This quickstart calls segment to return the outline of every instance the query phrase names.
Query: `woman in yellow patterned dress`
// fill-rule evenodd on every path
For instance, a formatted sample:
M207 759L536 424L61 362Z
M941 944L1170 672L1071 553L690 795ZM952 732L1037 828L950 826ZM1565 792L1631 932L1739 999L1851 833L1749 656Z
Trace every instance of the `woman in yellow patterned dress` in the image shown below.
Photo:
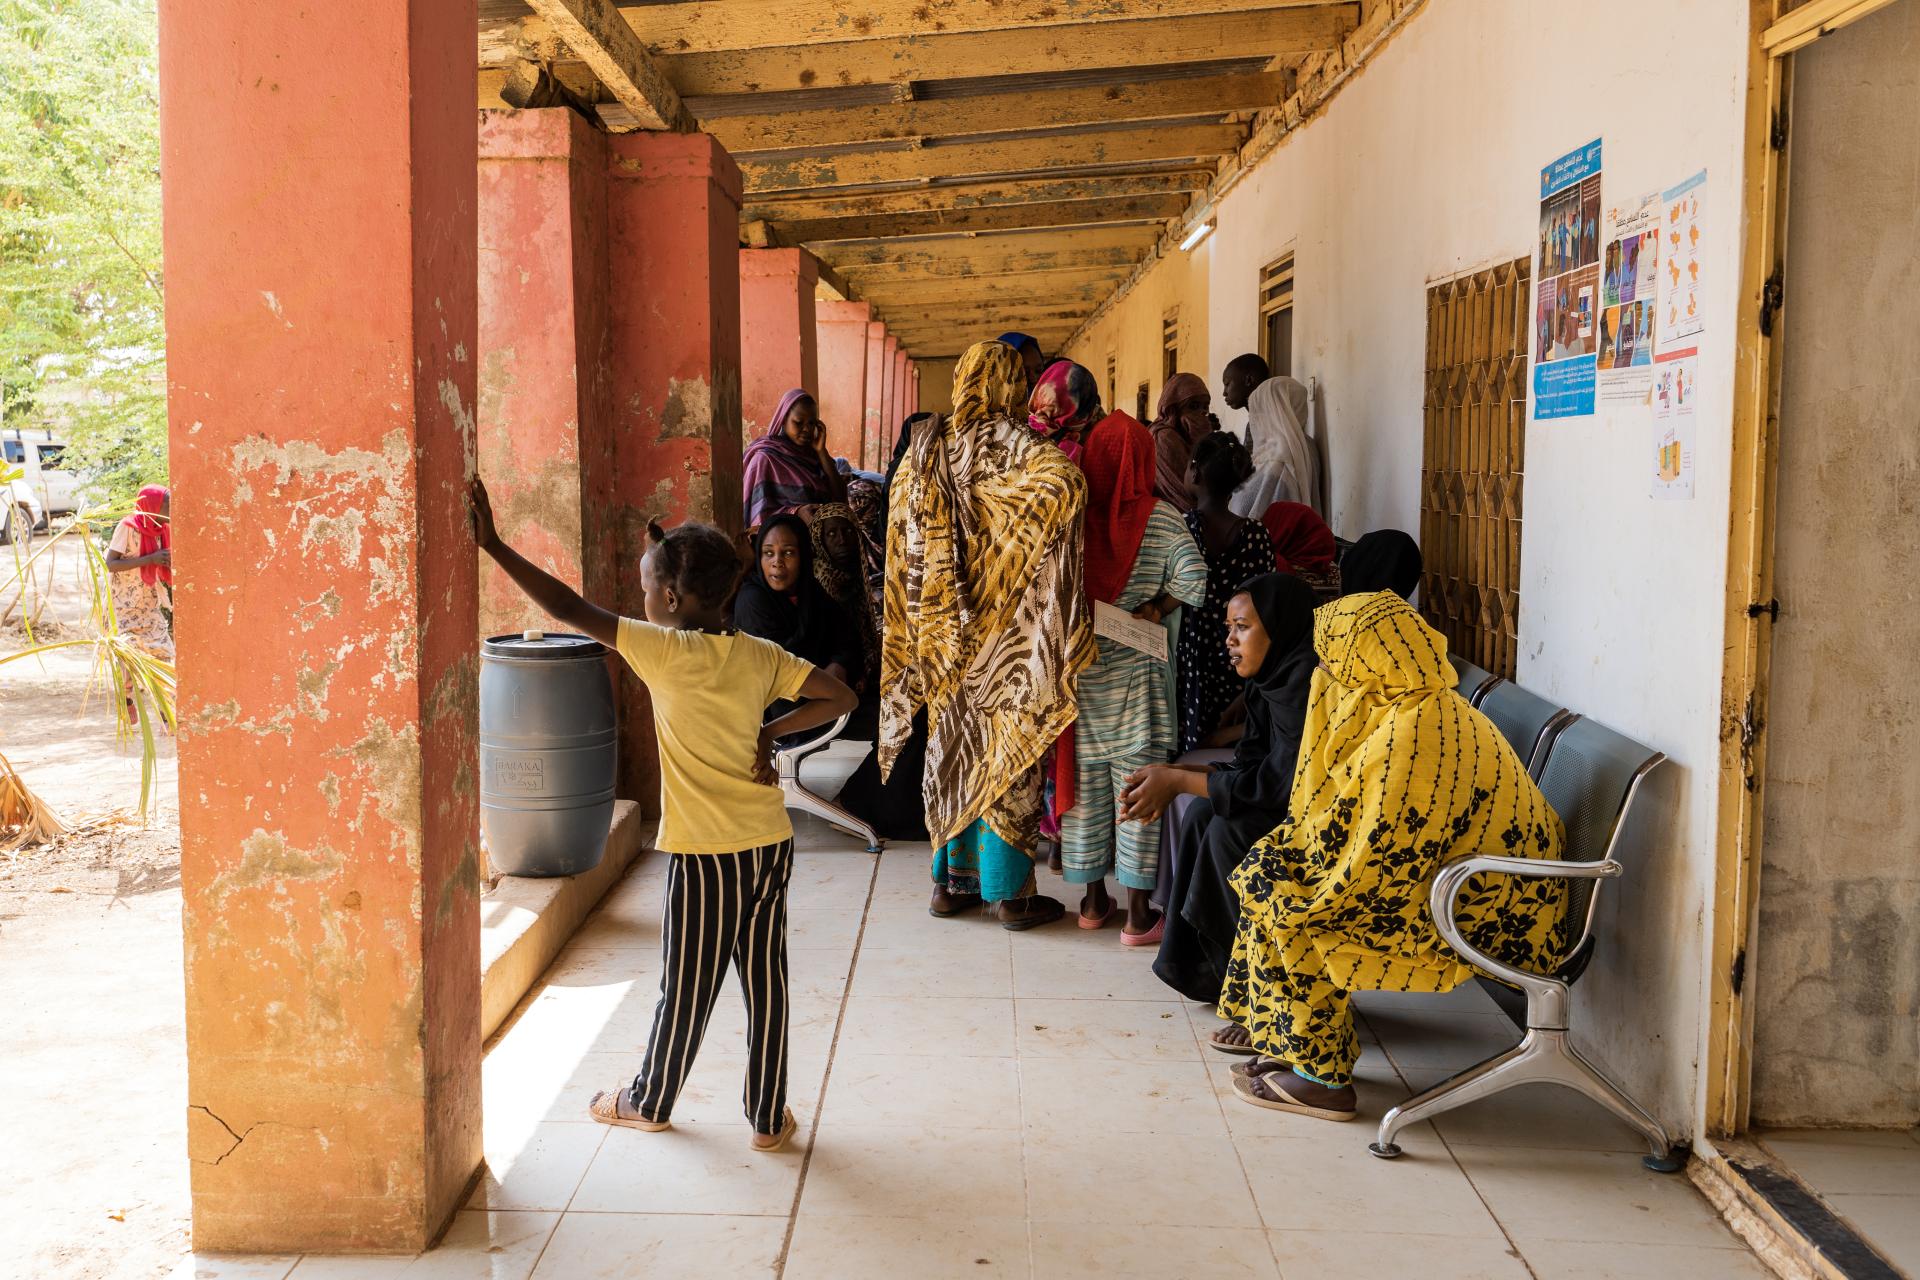
M1444 641L1401 597L1385 591L1342 598L1316 611L1314 645L1321 661L1315 673L1287 821L1254 848L1232 877L1243 912L1218 1011L1245 1028L1261 1057L1236 1067L1234 1088L1249 1104L1343 1121L1356 1114L1352 1070L1359 1053L1348 993L1354 990L1446 992L1473 977L1473 970L1440 938L1429 913L1429 889L1438 867L1458 857L1482 853L1556 859L1562 854L1563 827L1499 731L1456 693ZM1457 919L1472 945L1518 967L1548 969L1563 951L1564 894L1560 883L1480 875L1461 894Z
M1018 355L1007 345L992 341L973 346L956 365L953 415L918 421L890 489L878 756L885 775L911 736L915 715L924 707L928 730L924 784L927 827L934 845L932 914L947 917L985 902L996 903L1004 928L1025 929L1061 918L1063 903L1037 895L1033 867L1042 802L1041 761L1076 715L1076 679L1096 656L1089 609L1082 586L1081 517L1088 489L1079 467L1024 421L1028 386Z

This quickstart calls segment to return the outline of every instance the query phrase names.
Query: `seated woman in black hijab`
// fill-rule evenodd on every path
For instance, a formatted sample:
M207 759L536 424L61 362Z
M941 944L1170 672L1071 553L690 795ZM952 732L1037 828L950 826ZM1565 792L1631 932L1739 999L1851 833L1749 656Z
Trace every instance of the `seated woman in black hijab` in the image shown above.
M1341 596L1389 590L1409 600L1419 583L1424 568L1419 546L1411 536L1401 530L1385 529L1365 534L1347 549L1339 564Z
M1172 826L1170 884L1165 905L1165 932L1154 967L1156 975L1187 998L1213 1005L1218 1000L1239 920L1239 904L1228 878L1253 845L1285 819L1316 658L1312 645L1312 618L1318 595L1304 580L1289 574L1269 573L1252 578L1228 601L1226 646L1237 672L1246 679L1246 728L1229 763L1209 765L1153 765L1134 773L1122 798L1124 819L1151 818L1182 795L1196 796ZM1220 1041L1222 1051L1252 1052ZM1235 1026L1219 1034L1227 1036L1246 1033Z
M797 514L787 513L769 518L756 536L754 559L735 599L734 624L741 632L771 641L857 690L863 678L865 663L860 633L853 618L822 587L815 575L813 536L807 523ZM769 719L781 715L789 704L777 704L767 712Z

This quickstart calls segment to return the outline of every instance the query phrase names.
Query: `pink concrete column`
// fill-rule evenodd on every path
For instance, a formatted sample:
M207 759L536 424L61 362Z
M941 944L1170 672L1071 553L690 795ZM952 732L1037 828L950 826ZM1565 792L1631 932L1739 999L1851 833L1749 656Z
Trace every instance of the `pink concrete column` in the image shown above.
M613 408L608 346L606 136L568 108L480 112L478 457L502 534L528 557L600 602L615 599ZM484 556L481 567L480 631L483 636L549 624L545 615Z
M622 614L644 616L640 569L646 520L652 516L668 526L688 520L710 521L733 535L741 530L740 319L738 220L742 189L739 169L718 142L706 134L634 133L610 137L608 198L615 477L616 601ZM645 687L629 677L620 681L620 795L658 809L657 762Z
M752 249L739 251L740 274L742 435L749 440L765 432L783 394L799 387L819 396L815 293L818 281L818 261L802 249Z
M895 352L895 369L893 409L886 425L888 433L897 431L901 422L913 411L908 407L912 403L911 380L911 358L903 348ZM884 438L876 443L876 448L884 448Z
M454 1213L481 1158L476 751L476 563L464 492L475 463L476 225L473 0L341 0L321 6L260 5L256 0L161 0L159 11L169 404L176 583L188 1127L194 1246L211 1251L418 1251Z
M892 370L892 364L887 348L888 336L884 322L871 321L866 328L867 353L866 389L861 434L861 452L864 457L871 442L884 434L883 422Z
M868 435L867 449L870 454L877 450L879 441L892 429L897 429L898 419L896 413L899 390L899 340L889 332L885 339L882 356L884 364L880 414L877 429Z
M867 327L871 319L871 307L865 303L829 300L815 303L819 375L819 409L826 428L828 446L836 456L858 457L864 447L866 419Z

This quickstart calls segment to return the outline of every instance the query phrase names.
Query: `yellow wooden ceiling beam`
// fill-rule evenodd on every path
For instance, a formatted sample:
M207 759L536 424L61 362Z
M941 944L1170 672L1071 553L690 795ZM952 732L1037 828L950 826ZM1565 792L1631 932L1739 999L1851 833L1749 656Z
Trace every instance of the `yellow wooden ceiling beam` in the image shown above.
M594 76L632 116L639 128L652 130L689 129L695 127L676 90L611 0L526 0L562 43L593 72Z
M940 210L772 223L780 242L791 245L809 243L923 235L951 231L980 231L1138 221L1163 221L1180 214L1188 206L1187 196L1176 194L1004 206L986 209Z
M892 190L786 198L774 192L751 199L742 212L743 221L760 220L773 222L914 212L927 210L992 208L1008 205L1117 198L1172 193L1189 193L1203 189L1214 170L1208 168L1185 168L1172 170L1096 177L1055 177L1051 175L947 183Z

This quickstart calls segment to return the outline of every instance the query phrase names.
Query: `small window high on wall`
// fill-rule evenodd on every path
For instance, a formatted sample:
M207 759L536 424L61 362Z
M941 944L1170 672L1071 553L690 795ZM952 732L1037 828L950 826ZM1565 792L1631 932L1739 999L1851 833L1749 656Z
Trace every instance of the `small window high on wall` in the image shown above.
M1106 361L1106 404L1113 410L1118 411L1116 357L1110 354Z
M1293 346L1294 254L1290 251L1262 269L1259 288L1260 310L1260 352L1273 375L1292 376L1291 356Z
M1420 599L1423 615L1445 635L1453 652L1511 680L1517 657L1526 402L1530 258L1513 261L1429 287L1420 540L1424 563Z
M1163 357L1162 386L1179 372L1179 321L1178 308L1168 310L1163 317L1162 338Z

